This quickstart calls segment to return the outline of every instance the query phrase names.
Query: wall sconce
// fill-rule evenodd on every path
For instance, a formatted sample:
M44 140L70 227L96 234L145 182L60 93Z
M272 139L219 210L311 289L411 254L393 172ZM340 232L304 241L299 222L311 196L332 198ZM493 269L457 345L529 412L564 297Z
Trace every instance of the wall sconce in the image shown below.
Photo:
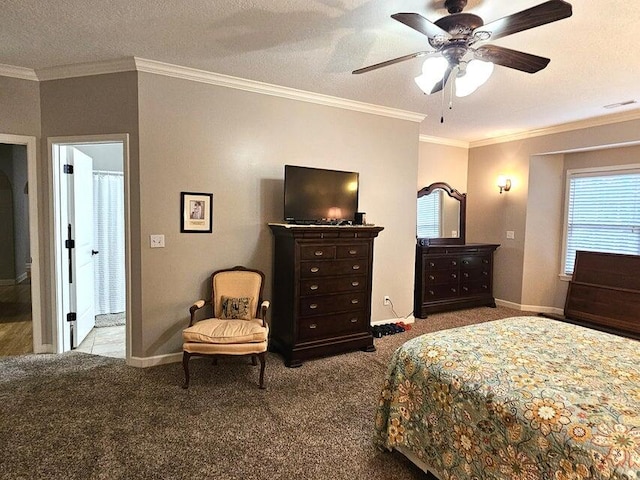
M500 175L497 180L497 185L500 189L500 193L501 195L504 190L506 192L510 190L511 186L511 179L510 179L503 175Z

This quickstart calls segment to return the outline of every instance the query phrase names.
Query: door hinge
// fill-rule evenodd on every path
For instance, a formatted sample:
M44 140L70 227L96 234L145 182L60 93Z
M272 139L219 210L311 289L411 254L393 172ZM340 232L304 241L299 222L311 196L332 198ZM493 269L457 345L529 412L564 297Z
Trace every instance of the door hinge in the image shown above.
M73 174L74 172L74 170L73 165L69 164L65 164L64 166L63 164L63 173L68 174Z
M67 322L71 322L76 321L77 315L76 317L76 312L71 312L67 313Z
M65 248L70 249L75 248L75 240L71 239L67 239L69 240L65 240Z

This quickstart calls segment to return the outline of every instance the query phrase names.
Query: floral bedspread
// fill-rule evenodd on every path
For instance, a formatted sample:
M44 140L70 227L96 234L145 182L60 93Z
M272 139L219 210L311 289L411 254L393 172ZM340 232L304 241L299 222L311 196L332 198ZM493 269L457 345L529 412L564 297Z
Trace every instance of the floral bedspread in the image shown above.
M599 479L640 479L640 342L541 317L516 317L497 321L427 334L408 341L393 354L381 395L375 419L376 443L381 447L403 446L428 465L441 480L468 479L568 480Z

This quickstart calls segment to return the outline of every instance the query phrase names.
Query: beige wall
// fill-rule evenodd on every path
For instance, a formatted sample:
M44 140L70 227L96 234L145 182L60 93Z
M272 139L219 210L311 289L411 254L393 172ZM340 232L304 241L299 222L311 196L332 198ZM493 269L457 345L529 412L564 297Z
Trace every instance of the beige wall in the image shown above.
M40 86L38 82L0 76L0 133L5 134L32 136L40 137Z
M414 240L415 236L415 180L418 164L418 124L410 122L145 73L139 75L140 138L141 247L142 329L137 354L147 357L181 351L181 331L188 322L188 308L195 299L208 297L209 275L216 269L242 264L264 270L267 278L266 298L270 297L272 276L272 237L266 223L283 221L283 183L284 163L357 171L360 175L360 211L366 212L368 222L386 227L375 241L372 320L388 319L393 315L382 303L382 295L390 295L399 314L408 314L412 309ZM179 209L181 191L214 193L213 234L180 234ZM149 234L165 234L166 248L149 249Z
M425 142L421 141L419 145L419 162L417 180L417 191L435 182L443 182L447 183L452 187L462 193L467 192L468 149L460 147Z
M535 163L541 154L615 145L640 141L640 120L629 121L474 148L469 149L467 241L503 244L496 252L494 275L494 293L496 298L517 304L551 298L556 307L563 296L562 291L542 293L534 290L541 288L539 282L557 282L556 278L551 276L552 269L547 267L545 278L523 284L525 270L533 268L529 261L535 261L539 253L525 257L525 238L529 244L536 242L549 225L541 228L535 218L544 218L544 207L551 201L563 206L562 190L556 182L546 185L545 181L558 173L558 168ZM498 174L507 174L514 180L511 192L500 194L494 183ZM549 230L544 237L551 242L560 242L562 233L560 224L553 231ZM515 240L506 240L506 230L515 231ZM537 203L535 198L544 198L545 202ZM529 201L529 189L534 189ZM527 222L528 215L532 215L532 220ZM539 233L532 233L536 228Z
M41 83L42 141L41 146L43 154L40 163L40 191L43 192L42 211L46 212L45 221L40 224L42 229L41 248L44 252L42 273L46 303L43 313L43 343L52 342L51 324L53 316L51 300L52 289L50 272L53 264L51 247L53 240L50 235L53 219L49 218L50 203L49 198L50 190L47 144L48 138L55 137L115 134L129 134L129 146L130 170L129 175L131 211L130 221L132 238L140 239L139 229L140 219L139 205L138 124L137 72L131 72L46 81ZM132 242L130 254L132 267L132 350L139 351L139 340L141 336L140 283L140 255L139 242Z

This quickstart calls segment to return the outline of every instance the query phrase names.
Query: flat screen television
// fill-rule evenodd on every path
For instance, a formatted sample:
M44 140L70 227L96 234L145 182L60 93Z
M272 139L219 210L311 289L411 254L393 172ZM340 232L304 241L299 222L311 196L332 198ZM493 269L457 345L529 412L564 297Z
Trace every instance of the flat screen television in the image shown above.
M319 224L338 224L353 220L358 209L359 174L355 172L333 170L289 165L285 165L284 192L284 215L286 223Z

